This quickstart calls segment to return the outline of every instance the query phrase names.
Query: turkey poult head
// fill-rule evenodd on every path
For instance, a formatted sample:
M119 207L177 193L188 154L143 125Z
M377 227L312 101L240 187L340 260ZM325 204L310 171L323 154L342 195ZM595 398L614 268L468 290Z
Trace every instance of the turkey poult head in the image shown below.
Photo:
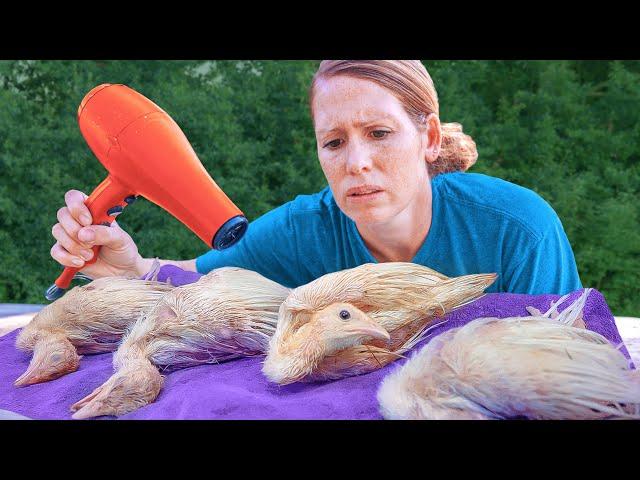
M106 415L114 415L119 416L146 405L155 400L162 388L164 380L156 367L143 359L135 359L119 370L102 385L98 387L88 396L71 406L73 419L86 419Z
M79 367L79 362L82 356L78 355L75 348L69 341L63 333L51 333L35 343L33 351L33 356L27 370L18 378L14 381L14 386L25 386L48 381L58 378L68 373L76 371Z
M376 340L386 343L390 340L389 332L359 309L347 303L336 303L322 309L312 315L309 321L298 329L284 348L281 355L272 357L270 362L265 362L263 371L270 380L282 384L290 383L300 380L313 372L326 356L334 354L342 350L364 344L365 342Z
M326 353L330 354L346 348L360 344L367 340L376 340L389 341L390 337L388 331L371 319L362 311L346 303L338 303L329 306L315 313L310 322L297 331L299 336L306 327L317 328L319 339L324 344Z

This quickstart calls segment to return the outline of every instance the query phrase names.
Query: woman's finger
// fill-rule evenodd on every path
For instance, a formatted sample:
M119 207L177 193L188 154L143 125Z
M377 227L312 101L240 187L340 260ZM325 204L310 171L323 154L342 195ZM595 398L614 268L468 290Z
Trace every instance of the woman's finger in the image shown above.
M52 234L54 237L63 248L72 255L81 257L85 260L89 260L93 257L93 253L90 247L87 246L76 241L70 237L59 223L56 223L52 229Z
M85 263L83 259L77 256L71 254L65 249L57 242L56 242L51 249L50 254L57 262L66 267L82 267Z
M90 248L91 246L78 238L78 233L83 226L74 219L69 210L68 207L61 207L57 213L57 218L61 227L64 231L73 241L81 244L83 248ZM52 228L52 232L55 238L60 241L60 240ZM63 243L65 247L67 246Z
M75 220L83 226L91 225L92 221L92 217L90 212L84 202L89 197L82 192L77 190L69 190L65 195L65 202L73 219Z
M128 244L131 242L128 235L120 228L115 226L115 221L112 226L93 225L89 227L85 227L81 228L78 234L79 240L94 245L101 245L106 246L114 250L121 250L127 248Z

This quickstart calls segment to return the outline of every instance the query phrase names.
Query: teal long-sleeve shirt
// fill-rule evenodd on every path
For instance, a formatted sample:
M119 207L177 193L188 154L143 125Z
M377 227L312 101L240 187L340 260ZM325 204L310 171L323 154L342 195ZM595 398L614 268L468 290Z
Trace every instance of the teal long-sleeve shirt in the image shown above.
M433 213L429 233L412 262L423 265L449 276L494 272L499 274L497 281L486 291L537 294L549 293L562 294L582 288L573 252L557 214L541 197L532 191L509 182L482 174L462 173L440 174L431 180ZM202 274L224 266L237 266L255 271L290 288L305 284L325 274L369 263L377 263L365 245L354 222L339 209L330 189L326 188L314 195L302 195L252 221L246 234L237 244L223 251L212 250L196 258L196 270Z

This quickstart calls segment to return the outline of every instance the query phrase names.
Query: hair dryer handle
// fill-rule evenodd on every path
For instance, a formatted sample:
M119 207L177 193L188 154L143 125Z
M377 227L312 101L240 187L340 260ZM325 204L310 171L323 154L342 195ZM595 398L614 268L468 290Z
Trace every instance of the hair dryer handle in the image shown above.
M109 175L91 194L87 199L85 203L91 213L93 225L103 225L110 226L118 214L122 212L125 207L135 201L136 195L131 189L126 187ZM62 273L48 289L45 293L45 297L51 301L55 300L63 295L80 268L74 267L65 267ZM92 249L94 255L90 260L86 261L85 266L96 262L101 246L96 244Z

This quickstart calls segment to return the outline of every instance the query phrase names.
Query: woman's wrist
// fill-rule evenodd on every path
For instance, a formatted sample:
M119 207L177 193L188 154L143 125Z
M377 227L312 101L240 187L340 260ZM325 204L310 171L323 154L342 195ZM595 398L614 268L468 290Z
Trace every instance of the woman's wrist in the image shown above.
M141 277L145 275L149 272L152 267L154 259L152 258L144 258L141 256L139 256L136 262L135 269L135 273L137 277Z

